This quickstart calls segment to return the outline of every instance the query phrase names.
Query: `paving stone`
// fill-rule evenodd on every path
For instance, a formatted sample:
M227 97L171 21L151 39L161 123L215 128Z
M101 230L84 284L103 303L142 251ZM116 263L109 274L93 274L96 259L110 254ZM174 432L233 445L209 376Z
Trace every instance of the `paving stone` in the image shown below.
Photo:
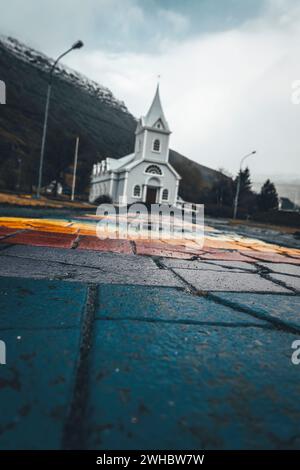
M10 450L23 449L60 449L62 444L62 435L65 422L69 409L73 389L76 365L78 356L80 335L80 329L34 330L24 330L21 326L18 330L6 331L0 331L0 339L6 343L7 365L0 365L0 401L1 405L0 422L0 449Z
M283 282L286 286L296 290L300 292L300 278L297 277L280 274L272 274L270 277L275 280Z
M134 257L137 261L134 267L129 265L122 270L120 264L115 266L112 262L108 266L95 268L78 266L70 264L66 264L55 262L42 262L38 259L32 259L26 258L26 263L23 257L11 256L1 254L0 259L0 276L16 277L40 279L48 279L74 281L88 283L106 283L129 284L168 286L173 287L179 287L183 285L181 281L171 272L166 270L160 269L153 263L153 269L146 269L143 263L140 265L138 261L139 257Z
M218 271L217 267L213 265L209 265L209 264L203 261L199 261L196 259L190 260L171 258L161 258L160 260L163 265L168 268L173 268L192 269L207 270Z
M275 263L283 263L298 264L299 266L299 260L289 257L275 253L270 252L256 251L251 251L250 254L248 250L247 254L248 252L255 260L268 262Z
M1 242L0 245L0 255L1 253L1 252L8 248L12 246L13 245L4 244L6 243Z
M250 254L253 252L247 251L247 256L243 255L242 253L225 250L214 250L210 251L204 250L207 251L199 256L199 257L204 260L217 260L232 261L251 262L251 261L255 262L255 259L251 258Z
M81 318L86 298L86 288L77 284L7 278L0 278L0 338L6 344L6 365L0 365L0 401L1 405L0 422L0 449L61 449L62 435L72 396L79 351Z
M179 269L175 268L174 271L176 273L187 282L200 291L218 291L241 292L289 292L288 290L270 281L266 280L258 275L253 273L230 273L216 272L196 270Z
M259 265L266 268L271 271L275 272L279 274L286 274L300 277L300 263L299 266L293 264L275 263L268 263L260 262Z
M249 309L258 314L260 318L267 320L279 320L289 326L300 328L300 297L291 295L257 294L251 294L251 297L247 294L235 294L223 292L221 293L214 294L215 297L220 299L225 302L234 303L237 307Z
M144 243L139 240L135 241L136 247L136 251L138 255L153 256L166 257L186 259L190 259L195 256L195 252L191 252L189 249L185 250L182 246L180 249L176 249L176 246L166 244Z
M255 272L257 271L257 267L253 263L249 262L235 261L228 261L219 260L215 261L209 261L209 264L211 264L215 265L219 267L229 268L231 270L235 270L244 272L245 271Z
M194 269L208 271L240 272L251 271L257 271L257 268L249 263L239 262L233 261L229 262L229 261L208 262L197 260L190 261L186 260L162 258L161 261L166 267L188 269Z
M24 329L64 327L80 326L82 315L86 300L86 287L80 284L63 282L3 277L0 280L0 333L2 329Z
M102 251L121 253L133 254L132 246L128 240L119 240L111 239L101 240L94 236L80 236L79 240L78 249Z
M65 265L53 262L41 262L41 260L35 259L26 259L19 257L8 256L1 253L0 262L0 276L11 277L31 278L36 279L58 279L62 280L67 279L74 279L79 269L77 266L66 266ZM80 268L82 273L86 268ZM86 274L90 273L88 269L85 273Z
M28 230L30 231L21 232L14 235L10 237L4 239L5 243L20 244L38 246L53 247L70 248L76 239L76 234L59 233L43 232L36 230Z
M96 313L96 318L127 319L143 319L151 321L174 322L193 322L201 324L211 324L238 325L245 324L268 325L261 321L250 315L239 312L202 297L195 296L173 288L148 287L140 286L112 285L100 285L99 290L98 307Z
M100 272L95 270L91 270L87 273L81 272L76 275L75 279L84 282L107 284L127 284L153 286L183 287L183 283L171 272L155 268L151 270L138 269L132 270L129 269L125 271L121 272L117 269L115 271Z
M112 321L98 320L95 325L89 382L89 397L86 429L85 433L90 449L245 449L299 448L299 431L300 409L299 395L300 391L299 368L291 363L291 342L298 337L275 330L248 327L232 328L140 322L136 321Z
M152 259L148 257L141 257L123 254L107 253L98 252L98 251L87 250L52 248L41 247L21 246L13 246L7 251L0 253L0 255L7 255L26 258L69 264L76 266L82 266L100 268L107 270L121 271L124 269L138 269L136 268L151 269L156 268L156 266Z

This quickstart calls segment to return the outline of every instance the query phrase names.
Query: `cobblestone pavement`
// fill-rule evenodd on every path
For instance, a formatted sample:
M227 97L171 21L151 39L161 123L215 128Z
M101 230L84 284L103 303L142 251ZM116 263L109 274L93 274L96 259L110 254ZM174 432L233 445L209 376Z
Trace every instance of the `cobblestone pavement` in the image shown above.
M300 446L299 418L300 366L292 362L292 343L300 338L300 251L207 228L204 247L191 243L186 247L177 243L140 240L100 240L96 238L93 220L82 217L73 221L5 218L0 219L0 339L6 345L6 365L0 365L0 449L24 448L173 449L228 449L235 448L294 449Z

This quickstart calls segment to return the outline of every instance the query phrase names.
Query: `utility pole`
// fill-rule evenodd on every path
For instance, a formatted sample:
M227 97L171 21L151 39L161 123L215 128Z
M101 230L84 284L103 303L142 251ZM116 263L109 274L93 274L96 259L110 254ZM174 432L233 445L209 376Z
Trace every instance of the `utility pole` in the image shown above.
M74 159L73 174L72 191L71 200L74 201L75 190L76 178L77 165L78 157L79 138L79 137L76 138L75 151Z
M20 191L21 183L21 179L22 163L22 158L20 157L19 156L17 160L18 162L18 173L17 186L16 188L18 192Z

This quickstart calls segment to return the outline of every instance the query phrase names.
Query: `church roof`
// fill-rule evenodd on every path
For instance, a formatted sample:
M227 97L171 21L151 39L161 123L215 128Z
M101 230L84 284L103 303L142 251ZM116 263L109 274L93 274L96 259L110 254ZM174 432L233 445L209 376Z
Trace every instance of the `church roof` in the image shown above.
M109 168L111 171L115 171L120 170L133 160L135 155L136 154L132 153L121 158L117 159L108 158L107 160L109 164Z
M157 85L157 87L155 95L153 101L147 114L142 120L142 125L146 127L152 127L157 123L160 119L162 123L165 131L170 132L169 126L164 114L160 98L159 85Z

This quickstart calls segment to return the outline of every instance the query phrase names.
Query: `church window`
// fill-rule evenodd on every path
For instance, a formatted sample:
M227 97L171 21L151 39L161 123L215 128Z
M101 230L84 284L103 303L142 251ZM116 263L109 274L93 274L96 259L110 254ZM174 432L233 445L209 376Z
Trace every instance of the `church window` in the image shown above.
M160 152L160 141L159 139L155 139L153 143L153 150L157 152Z
M146 168L146 173L162 175L162 172L159 166L155 165L151 165Z
M162 193L162 199L164 200L168 200L168 189L164 189Z
M139 185L135 185L134 188L134 194L133 192L134 197L140 197L141 193L141 187Z

